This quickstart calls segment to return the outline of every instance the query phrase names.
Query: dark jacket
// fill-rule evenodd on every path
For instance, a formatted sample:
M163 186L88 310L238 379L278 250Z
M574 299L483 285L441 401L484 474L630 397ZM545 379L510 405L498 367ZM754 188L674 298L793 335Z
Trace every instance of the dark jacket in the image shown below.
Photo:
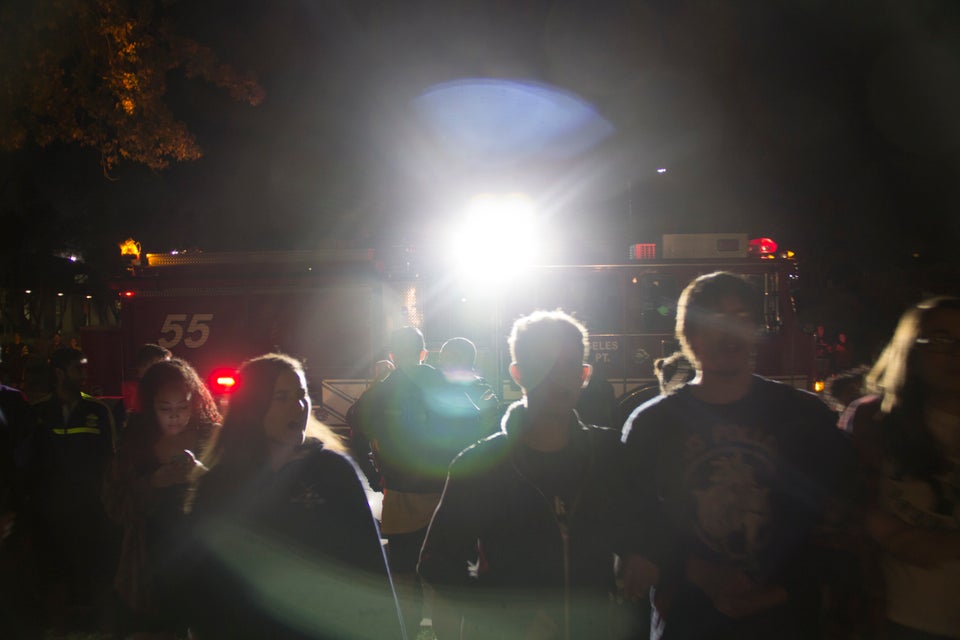
M346 456L323 449L317 441L306 441L304 454L275 472L264 470L257 477L238 484L239 476L216 466L200 483L192 513L194 557L188 564L193 573L184 588L188 599L182 605L194 631L200 640L282 638L381 639L402 638L403 630L380 538L355 465Z
M381 383L369 389L359 402L359 424L363 436L374 443L375 458L383 480L383 486L389 490L413 493L438 493L442 491L449 464L458 453L480 438L479 411L462 389L448 383L439 371L428 365L420 365L409 369L401 368L393 372Z
M479 439L500 431L500 424L504 410L495 391L486 379L469 371L443 372L447 380L455 388L462 390L479 411Z
M41 518L49 524L78 524L73 521L79 518L88 520L93 512L105 520L100 498L103 480L114 451L115 427L111 410L101 402L82 396L65 419L60 399L55 395L32 406L38 422L32 438L32 469L36 490L35 502Z
M28 440L35 423L32 411L22 392L17 389L0 384L0 513L9 510L20 510L25 500L25 450L28 445Z
M461 452L451 466L443 497L432 521L421 554L419 572L443 597L457 601L477 637L523 637L535 627L550 637L564 637L563 629L568 619L572 637L604 637L601 628L606 622L607 604L614 589L613 553L615 547L613 522L617 504L617 471L621 449L616 431L584 425L571 413L572 442L564 451L568 465L564 500L532 479L538 474L531 464L531 451L521 443L519 434L525 409L520 402L513 404L504 419L502 431Z

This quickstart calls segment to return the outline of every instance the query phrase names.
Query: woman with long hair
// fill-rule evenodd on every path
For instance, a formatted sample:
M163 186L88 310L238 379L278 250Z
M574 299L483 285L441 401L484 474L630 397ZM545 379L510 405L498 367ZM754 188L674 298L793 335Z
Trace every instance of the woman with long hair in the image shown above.
M104 488L103 498L108 514L124 527L121 554L114 585L127 613L120 625L125 633L153 634L160 637L182 631L171 617L175 570L184 540L184 503L197 464L195 458L216 432L220 416L213 398L193 368L182 359L156 362L148 369L139 384L140 411L131 414L121 435L118 450Z
M879 545L882 574L885 627L887 638L960 638L960 298L942 296L925 300L903 313L894 335L865 379L870 395L852 404L842 422L851 433L861 459L864 489L866 531Z
M371 513L357 467L344 452L345 447L331 431L312 417L304 370L297 360L278 353L251 359L241 367L222 430L202 458L209 471L200 476L191 512L197 553L191 616L191 633L201 640L216 638L402 638L402 627L377 525Z

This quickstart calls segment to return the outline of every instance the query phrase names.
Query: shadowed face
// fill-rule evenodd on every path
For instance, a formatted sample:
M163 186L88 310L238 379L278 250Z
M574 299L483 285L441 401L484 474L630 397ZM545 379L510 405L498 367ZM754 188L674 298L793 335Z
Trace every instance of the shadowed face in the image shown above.
M753 354L759 338L759 328L750 311L739 297L729 296L722 299L715 309L704 310L703 314L699 317L688 336L690 347L700 364L700 369L706 373L722 376L734 376L753 372Z
M582 388L590 374L590 366L583 363L583 345L578 341L569 341L553 348L552 352L539 354L527 363L517 365L516 369L527 396L527 403L531 412L541 416L547 415L566 418L576 406Z
M185 384L171 383L161 387L154 398L154 408L159 426L164 436L173 436L183 431L189 423L192 412L192 392Z
M57 370L58 379L64 391L71 393L80 393L83 384L86 376L86 359L81 360L76 360L71 362L62 369Z
M306 384L302 375L290 370L285 370L277 377L271 402L264 419L264 429L267 439L277 444L297 446L303 443L311 405L306 388Z

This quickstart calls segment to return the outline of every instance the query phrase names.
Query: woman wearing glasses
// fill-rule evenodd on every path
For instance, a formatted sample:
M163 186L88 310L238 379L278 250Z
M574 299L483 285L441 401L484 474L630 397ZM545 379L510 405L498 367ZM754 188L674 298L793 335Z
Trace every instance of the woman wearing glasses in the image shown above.
M936 296L908 309L902 316L892 338L865 380L871 395L853 404L842 419L860 454L864 484L865 530L878 545L882 572L886 637L893 639L960 638L960 341L960 298Z

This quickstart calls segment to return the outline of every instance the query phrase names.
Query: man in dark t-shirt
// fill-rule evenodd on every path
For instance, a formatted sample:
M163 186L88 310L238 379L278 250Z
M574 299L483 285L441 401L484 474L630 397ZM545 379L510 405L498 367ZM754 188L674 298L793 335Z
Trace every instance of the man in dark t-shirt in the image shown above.
M820 584L811 537L815 527L822 522L830 504L845 494L852 460L848 446L835 426L835 416L818 397L753 374L754 351L760 336L760 301L751 284L731 273L713 273L694 280L680 298L676 330L686 356L696 365L697 377L674 393L653 399L633 412L622 431L628 451L632 499L628 502L635 527L628 551L625 580L627 593L639 598L653 587L653 637L666 639L801 638L816 637L820 598Z

